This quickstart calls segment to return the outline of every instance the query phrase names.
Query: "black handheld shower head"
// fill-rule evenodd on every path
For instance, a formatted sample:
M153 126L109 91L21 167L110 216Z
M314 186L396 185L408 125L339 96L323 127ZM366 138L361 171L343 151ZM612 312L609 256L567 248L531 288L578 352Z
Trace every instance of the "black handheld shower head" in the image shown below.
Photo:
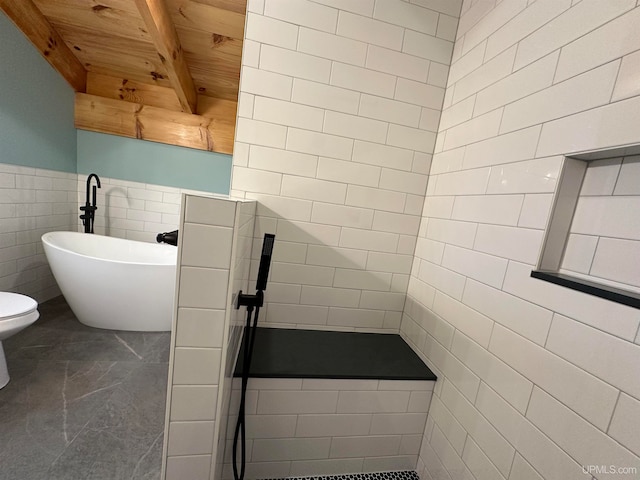
M262 250L259 268L256 285L257 294L245 294L240 290L236 299L236 308L238 309L242 306L246 306L252 309L256 307L262 307L264 296L263 291L266 290L270 266L275 239L275 235L271 234L265 234L264 237Z
M271 234L265 234L264 237L260 263L256 285L256 290L261 291L266 290L267 284L267 280L269 272L273 249L274 245L275 235Z

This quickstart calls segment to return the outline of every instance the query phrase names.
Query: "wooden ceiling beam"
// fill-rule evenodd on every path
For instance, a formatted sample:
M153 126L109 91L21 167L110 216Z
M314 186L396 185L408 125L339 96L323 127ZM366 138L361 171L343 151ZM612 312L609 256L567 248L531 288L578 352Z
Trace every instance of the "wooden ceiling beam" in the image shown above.
M245 13L240 14L232 11L191 1L182 1L168 0L168 6L176 26L185 28L198 30L210 36L215 36L216 41L221 43L230 39L234 39L242 41L244 37Z
M175 92L172 88L149 84L131 79L96 73L89 71L87 78L87 94L135 103L181 112L182 109ZM207 118L219 120L231 124L235 124L237 105L236 101L202 95L198 95L197 114Z
M87 72L81 63L71 51L62 38L46 18L31 0L0 0L0 8L28 38L55 70L60 73L76 92L85 92Z
M146 83L134 79L112 76L89 71L87 78L87 94L113 99L123 100L129 102L152 106L175 111L182 112L182 107L173 88ZM197 102L199 107L201 102Z
M77 93L75 97L75 127L80 129L109 134L222 153L231 154L233 150L235 123L161 108L87 94Z
M188 113L197 113L197 93L174 25L169 12L163 0L136 0L136 4L153 40L154 44L167 71L172 85L175 90L183 110Z
M222 9L227 10L238 13L244 15L246 14L247 4L247 0L191 0L196 3L200 3Z

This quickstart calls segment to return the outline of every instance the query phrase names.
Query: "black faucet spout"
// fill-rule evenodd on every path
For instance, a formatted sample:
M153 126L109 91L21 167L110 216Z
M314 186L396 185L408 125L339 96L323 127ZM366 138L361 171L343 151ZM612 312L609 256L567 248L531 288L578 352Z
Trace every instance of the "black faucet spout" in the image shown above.
M79 217L83 222L85 233L94 233L94 229L93 227L95 216L95 212L97 209L97 188L101 188L101 183L97 174L91 173L88 177L86 183L86 197L85 206L79 209L85 213ZM91 190L91 182L95 177L96 185L95 184ZM90 203L90 192L92 189L92 203Z
M93 173L92 173L87 177L86 186L86 204L89 204L89 195L91 183L91 179L95 178L97 186L97 188L101 188L101 183L99 178L97 174ZM96 187L94 187L93 192L93 206L97 205L96 204Z

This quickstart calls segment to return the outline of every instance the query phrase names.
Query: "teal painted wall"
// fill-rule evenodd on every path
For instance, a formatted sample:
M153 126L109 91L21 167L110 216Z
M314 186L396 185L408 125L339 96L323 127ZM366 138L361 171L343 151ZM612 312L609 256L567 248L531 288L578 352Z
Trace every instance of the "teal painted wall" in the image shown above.
M69 172L76 172L76 131L74 127L74 92L66 82L46 61L26 38L2 12L0 13L0 163L20 165Z
M46 62L35 48L4 14L0 11L0 163L20 165L83 174L94 173L111 178L225 194L229 194L232 157L228 155L80 130L74 128L74 92L62 77Z
M100 176L159 185L184 188L222 194L229 194L232 159L231 155L222 154L146 141L86 131L77 130L77 170L79 174L96 173Z

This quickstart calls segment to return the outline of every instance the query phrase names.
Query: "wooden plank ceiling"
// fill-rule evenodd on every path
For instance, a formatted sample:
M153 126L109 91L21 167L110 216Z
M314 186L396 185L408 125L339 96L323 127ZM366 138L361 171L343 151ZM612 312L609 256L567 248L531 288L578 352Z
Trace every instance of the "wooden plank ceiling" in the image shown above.
M63 76L76 92L76 128L232 154L245 18L246 0L0 0L0 7L25 34L53 67Z

